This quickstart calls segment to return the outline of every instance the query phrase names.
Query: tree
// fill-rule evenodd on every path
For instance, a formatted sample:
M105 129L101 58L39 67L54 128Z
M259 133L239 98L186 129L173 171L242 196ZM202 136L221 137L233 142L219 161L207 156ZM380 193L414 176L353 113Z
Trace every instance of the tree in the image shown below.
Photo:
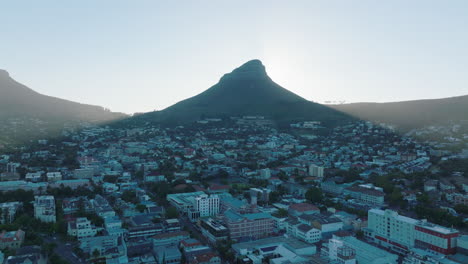
M100 255L100 253L98 249L95 249L92 253L93 258L95 259L99 257Z
M147 208L146 205L142 204L138 204L136 207L137 210L141 213L143 213L146 209Z
M313 203L321 203L323 200L323 194L321 189L317 187L312 187L306 192L305 197L308 200Z
M167 207L166 214L165 213L166 217L167 218L178 218L179 216L177 209L174 207L169 207L168 209Z

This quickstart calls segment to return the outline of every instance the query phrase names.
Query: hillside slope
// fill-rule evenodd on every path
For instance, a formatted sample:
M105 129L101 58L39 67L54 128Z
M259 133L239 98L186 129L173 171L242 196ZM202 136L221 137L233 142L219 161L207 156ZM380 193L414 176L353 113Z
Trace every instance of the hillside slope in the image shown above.
M448 98L423 100L408 101L385 103L357 103L337 105L330 105L330 107L356 117L375 122L382 122L392 124L403 129L410 129L433 125L442 125L451 122L459 122L464 120L468 120L468 95L463 96L453 97Z

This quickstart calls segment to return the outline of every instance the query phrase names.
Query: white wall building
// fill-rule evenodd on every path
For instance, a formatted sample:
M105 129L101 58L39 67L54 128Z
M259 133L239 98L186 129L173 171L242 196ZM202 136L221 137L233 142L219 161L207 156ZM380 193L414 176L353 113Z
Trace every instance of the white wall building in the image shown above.
M411 248L415 247L428 249L432 251L444 254L454 254L456 250L456 240L459 235L458 231L454 229L444 227L429 223L425 220L418 220L399 215L396 211L389 210L372 209L368 211L368 228L364 229L366 237L381 245L392 249L398 252L406 252Z
M324 176L324 167L318 166L314 164L311 164L309 167L309 176L323 178Z
M62 180L62 176L61 172L49 172L45 175L47 176L47 181L49 182L53 182Z
M324 245L327 249L328 257L332 260L342 260L347 258L343 258L343 253L348 252L351 257L355 258L355 262L349 261L353 258L348 259L348 262L343 262L341 263L351 264L355 263L364 264L396 264L398 260L398 255L390 253L384 250L378 248L367 243L361 241L354 237L349 236L341 237L334 235L332 239L329 240L328 245ZM351 251L344 250L346 249L351 249Z
M34 214L35 218L40 220L43 222L56 222L56 213L55 200L53 196L49 195L44 195L46 196L35 196L34 209Z
M219 195L212 195L208 196L207 194L203 194L194 198L194 210L199 212L200 213L200 217L215 216L219 213L220 207L220 200L218 196Z
M80 217L75 220L68 223L68 229L67 231L68 235L77 237L78 239L95 236L97 232L97 230L86 217Z

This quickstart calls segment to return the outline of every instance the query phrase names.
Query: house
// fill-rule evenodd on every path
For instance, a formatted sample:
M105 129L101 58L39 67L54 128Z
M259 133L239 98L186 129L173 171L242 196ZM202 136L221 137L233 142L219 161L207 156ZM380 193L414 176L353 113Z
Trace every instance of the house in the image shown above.
M0 224L12 223L16 215L16 212L22 207L22 203L20 202L7 202L5 203L0 203Z
M208 252L208 253L196 255L192 256L189 260L188 258L188 264L221 264L221 260L218 254L217 254L213 252Z
M181 263L182 255L180 251L176 245L164 245L166 246L161 246L153 248L153 253L157 263L177 264Z
M315 243L321 240L322 236L320 230L313 227L313 226L306 224L304 224L296 220L292 219L290 219L287 223L287 234L291 236L307 243Z
M4 231L0 234L0 249L7 249L5 248L12 249L16 249L20 248L24 241L25 237L25 232L20 229L16 231L12 231L8 232Z
M309 203L297 203L289 206L288 211L289 214L293 216L298 216L304 214L319 214L320 212L319 208Z
M4 264L45 264L49 263L47 258L43 253L40 246L26 246L20 248L16 250L16 255L14 256L10 256L5 260ZM2 259L0 256L0 263L2 263Z
M153 243L153 248L156 248L160 246L167 245L178 245L182 240L190 238L189 233L184 231L179 231L175 232L169 232L158 234L152 237Z
M429 180L424 183L424 191L427 192L434 190L437 190L438 186L438 181L436 180Z
M48 172L46 175L48 183L49 182L53 182L57 181L62 180L62 176L61 172Z

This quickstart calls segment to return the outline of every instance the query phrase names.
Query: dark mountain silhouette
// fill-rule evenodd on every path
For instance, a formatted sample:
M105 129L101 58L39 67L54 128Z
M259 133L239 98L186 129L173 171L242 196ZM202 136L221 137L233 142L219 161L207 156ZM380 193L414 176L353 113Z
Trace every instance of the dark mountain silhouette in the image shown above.
M43 95L17 82L4 70L0 70L0 132L0 145L7 143L16 143L33 138L53 135L63 129L65 124L76 124L82 122L88 122L98 124L124 118L127 115L112 112L102 107L78 103L49 96Z
M453 97L448 98L408 101L384 103L357 103L337 105L329 105L333 108L359 118L375 122L382 122L392 124L404 130L434 125L443 125L452 122L459 122L463 120L468 121L468 95L463 96Z
M349 116L327 107L307 100L287 90L274 82L267 74L264 66L260 60L253 60L244 64L230 73L224 75L217 84L200 94L177 103L161 111L152 112L134 117L133 121L148 121L172 123L180 123L197 120L203 117L224 117L250 115L261 115L274 120L280 123L296 121L312 120L321 121L326 124L333 124L345 121L350 120Z
M111 112L103 107L78 103L49 96L43 95L13 80L6 71L0 69L0 118L10 118L31 117L45 119L48 121L60 120L71 121L86 121L96 123L107 121L111 121L125 116L124 114Z

